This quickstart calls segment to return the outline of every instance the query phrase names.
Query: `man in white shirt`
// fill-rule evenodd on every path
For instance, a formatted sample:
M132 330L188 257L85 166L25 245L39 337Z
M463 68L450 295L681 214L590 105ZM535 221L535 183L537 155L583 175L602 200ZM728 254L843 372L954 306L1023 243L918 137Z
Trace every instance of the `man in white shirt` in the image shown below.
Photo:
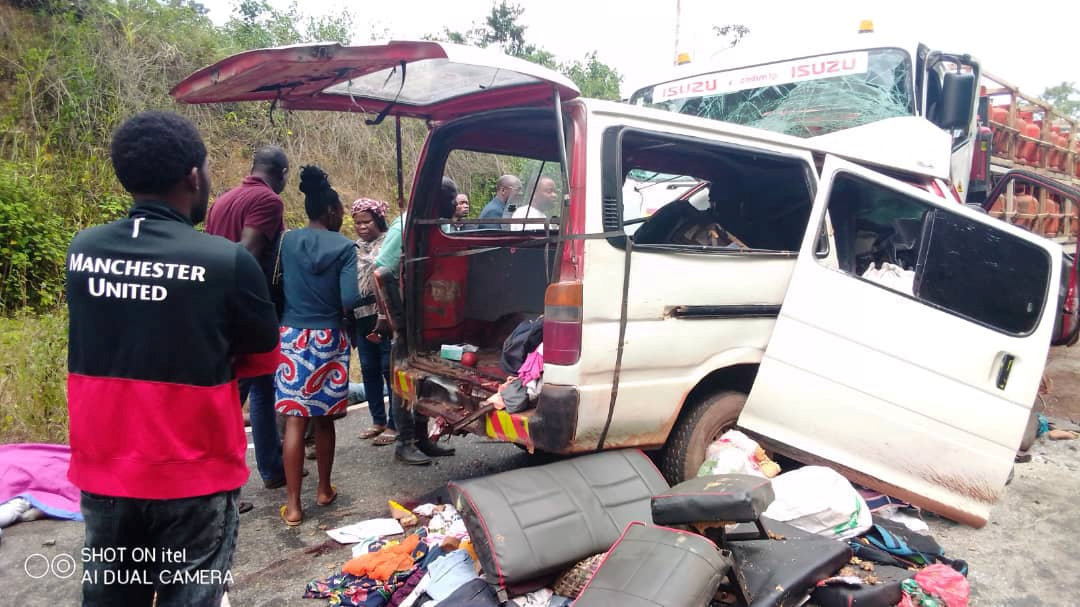
M549 177L544 176L539 179L531 201L529 205L518 209L513 213L512 218L517 219L541 219L553 216L553 212L557 210L558 194L555 181ZM544 230L544 224L514 224L509 227L511 231L534 230Z

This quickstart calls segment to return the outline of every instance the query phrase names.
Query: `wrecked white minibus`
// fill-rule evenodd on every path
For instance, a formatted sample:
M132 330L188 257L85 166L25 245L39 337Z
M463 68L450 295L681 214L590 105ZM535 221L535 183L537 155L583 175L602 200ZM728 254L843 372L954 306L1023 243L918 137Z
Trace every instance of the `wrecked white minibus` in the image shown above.
M193 74L172 91L181 103L270 100L283 109L342 111L425 119L431 127L412 188L400 282L404 303L395 350L394 391L451 432L479 434L558 454L635 446L659 451L660 468L672 483L694 475L710 442L736 424L776 451L803 462L831 465L850 479L964 523L981 526L1006 483L1041 378L1054 325L1062 258L1060 246L948 199L949 137L917 116L887 120L904 143L857 157L776 133L640 107L581 98L571 82L549 69L487 51L426 41L365 46L309 45L243 52ZM489 156L522 177L524 217L456 222L437 216L436 193L447 166ZM503 343L519 322L543 316L543 384L533 408L513 414L484 404L508 378L498 359ZM671 201L647 216L622 200L626 181L663 183L666 178L693 186L674 189ZM554 179L560 194L552 208L537 204L532 194L544 177ZM440 357L444 345L475 346L475 367Z

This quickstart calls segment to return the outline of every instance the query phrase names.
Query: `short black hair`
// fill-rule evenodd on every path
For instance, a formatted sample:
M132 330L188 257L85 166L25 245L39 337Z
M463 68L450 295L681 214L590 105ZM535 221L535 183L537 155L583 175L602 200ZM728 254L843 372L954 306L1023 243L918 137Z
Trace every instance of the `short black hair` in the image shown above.
M273 173L279 173L289 167L287 155L281 147L274 145L265 145L256 150L253 159L253 170L260 168L264 169Z
M437 207L440 218L448 218L453 217L456 207L456 199L458 192L456 184L450 177L444 176L442 179L438 196Z
M309 219L317 220L323 217L331 207L340 206L341 202L338 194L331 186L326 173L320 168L314 165L302 166L299 187L301 192L305 194L305 210Z
M165 194L189 174L192 168L202 168L207 156L206 148L196 127L188 120L174 113L157 111L148 111L134 115L118 127L113 135L110 150L113 167L119 181L128 192L134 194Z

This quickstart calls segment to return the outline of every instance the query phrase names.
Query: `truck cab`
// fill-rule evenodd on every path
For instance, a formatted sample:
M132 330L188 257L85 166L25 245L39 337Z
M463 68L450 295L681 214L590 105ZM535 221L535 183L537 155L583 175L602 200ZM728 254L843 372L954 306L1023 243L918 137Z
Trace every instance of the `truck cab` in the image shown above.
M651 450L672 483L696 475L708 444L736 425L798 462L828 464L860 483L965 523L981 526L1006 483L1041 377L1054 325L1062 257L1061 246L948 199L948 146L925 147L915 157L866 156L833 140L822 142L670 111L582 98L571 82L555 72L501 55L432 42L401 42L370 46L313 45L250 51L190 75L172 93L182 103L272 99L285 109L365 112L427 119L430 127L407 206L394 350L393 390L413 408L434 419L441 432L484 435L535 450L566 454L631 447ZM444 175L470 189L504 174L518 175L524 186L511 217L461 220L439 216L438 192ZM507 336L529 321L542 323L542 374L525 407L509 413L491 400L518 369L506 369L500 355ZM659 175L680 186L650 213L629 192ZM443 354L466 346L476 354L472 367Z

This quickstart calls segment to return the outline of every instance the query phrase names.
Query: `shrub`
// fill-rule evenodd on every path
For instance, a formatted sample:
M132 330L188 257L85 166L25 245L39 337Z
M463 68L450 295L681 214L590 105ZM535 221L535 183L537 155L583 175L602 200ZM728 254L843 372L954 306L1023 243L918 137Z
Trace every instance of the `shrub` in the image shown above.
M60 302L63 289L64 260L67 244L72 234L63 217L55 214L44 190L40 188L32 171L24 165L0 161L0 312L8 312L25 307L40 310L54 306Z
M37 316L21 313L9 318L0 317L0 346L5 355L0 360L0 443L23 442L67 443L68 437L68 420L66 398L67 315L63 309L54 309L48 313Z

